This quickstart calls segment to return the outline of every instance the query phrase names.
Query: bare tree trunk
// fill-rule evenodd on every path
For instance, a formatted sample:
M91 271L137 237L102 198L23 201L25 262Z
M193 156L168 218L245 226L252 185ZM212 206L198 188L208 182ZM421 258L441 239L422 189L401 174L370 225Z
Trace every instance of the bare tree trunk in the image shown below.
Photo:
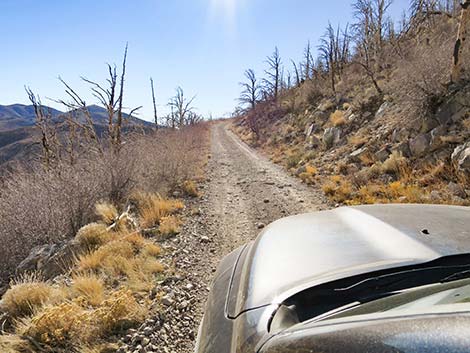
M115 128L115 146L119 151L119 149L121 142L121 135L122 121L123 119L122 114L123 104L124 84L126 68L126 64L128 48L128 44L126 44L123 61L122 68L120 87L120 91L118 101L118 103L117 120Z
M154 121L156 129L157 131L158 129L158 119L156 101L154 87L154 83L152 78L150 78L151 87L153 104L154 114Z
M466 71L464 60L469 60L470 56L470 47L467 42L470 38L468 35L470 31L470 0L464 0L462 3L461 18L459 26L458 35L455 45L453 57L453 64L452 68L451 79L453 83L457 83L463 80L470 79L470 73Z

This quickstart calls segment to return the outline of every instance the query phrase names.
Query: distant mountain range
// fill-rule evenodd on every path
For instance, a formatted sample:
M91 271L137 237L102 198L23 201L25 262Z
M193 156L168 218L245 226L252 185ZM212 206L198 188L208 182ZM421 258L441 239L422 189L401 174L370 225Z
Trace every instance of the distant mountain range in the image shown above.
M35 126L35 113L33 105L12 104L14 105L0 105L0 164L16 159L27 159L33 155L33 152L38 152L38 132ZM96 105L92 105L87 107L92 117L97 133L100 135L104 134L107 130L108 121L107 110L102 107ZM135 117L130 117L126 114L123 114L124 119L123 130L128 131L153 128L153 124ZM44 107L50 114L53 121L60 122L66 113L50 107ZM84 116L77 119L84 121Z

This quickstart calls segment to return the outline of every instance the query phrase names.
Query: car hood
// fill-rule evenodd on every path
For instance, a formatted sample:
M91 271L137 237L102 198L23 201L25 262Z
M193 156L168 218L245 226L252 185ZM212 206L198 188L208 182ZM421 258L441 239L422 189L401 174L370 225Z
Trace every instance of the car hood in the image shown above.
M468 333L470 329L470 315L466 313L447 313L443 314L424 315L408 317L399 317L391 319L378 319L360 320L339 324L334 324L312 327L306 327L293 331L286 331L268 340L261 349L261 353L300 353L315 352L332 353L347 352L352 353L375 352L389 353L404 352L467 352L470 345L470 337Z
M232 286L227 309L229 316L236 316L245 311L262 306L279 303L301 290L339 279L390 268L425 263L442 257L470 252L470 208L454 206L422 205L373 205L369 206L345 207L332 210L300 215L285 218L270 224L246 250L245 259L239 262L235 271L241 273L238 286Z

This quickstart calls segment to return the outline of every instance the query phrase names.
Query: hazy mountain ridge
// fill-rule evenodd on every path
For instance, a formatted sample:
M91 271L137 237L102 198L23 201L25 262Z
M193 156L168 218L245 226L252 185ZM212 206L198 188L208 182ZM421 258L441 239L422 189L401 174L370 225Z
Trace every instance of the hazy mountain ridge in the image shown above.
M33 105L14 104L10 105L0 105L0 164L7 162L13 159L19 159L23 160L28 159L34 155L33 151L39 147L39 139L38 132L35 126L35 113ZM87 107L92 117L98 135L103 135L107 130L108 118L106 109L96 105L91 105ZM149 130L154 124L136 117L123 114L124 120L123 131L127 131L141 128ZM45 111L50 113L53 121L57 123L64 121L66 113L50 107L44 106ZM79 117L74 117L83 123L86 119L80 111Z

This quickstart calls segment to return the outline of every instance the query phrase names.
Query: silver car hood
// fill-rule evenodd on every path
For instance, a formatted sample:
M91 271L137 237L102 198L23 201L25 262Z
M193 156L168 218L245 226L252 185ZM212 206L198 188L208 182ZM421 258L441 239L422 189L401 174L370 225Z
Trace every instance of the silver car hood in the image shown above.
M424 263L445 256L470 253L470 208L454 206L424 205L372 205L370 206L344 207L332 210L294 216L285 218L272 223L260 234L255 242L245 250L244 260L238 262L235 272L240 272L239 285L232 287L228 300L227 313L231 316L236 316L245 311L262 306L279 303L301 290L335 280L384 269Z

